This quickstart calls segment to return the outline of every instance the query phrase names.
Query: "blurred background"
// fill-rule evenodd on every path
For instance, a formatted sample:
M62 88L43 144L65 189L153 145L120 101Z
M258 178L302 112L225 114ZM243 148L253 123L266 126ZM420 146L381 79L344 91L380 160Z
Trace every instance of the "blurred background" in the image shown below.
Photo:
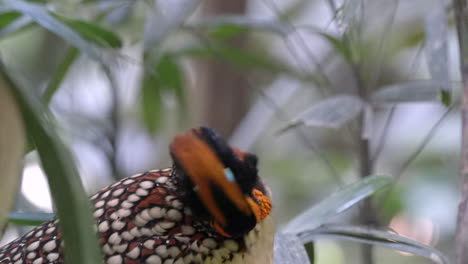
M17 81L39 96L50 96L50 108L56 119L59 134L71 149L87 192L91 194L119 179L145 170L172 166L167 147L175 134L202 125L214 128L239 149L258 154L260 174L272 189L275 215L279 228L297 214L362 176L362 159L370 162L369 173L393 176L398 182L388 191L383 191L372 200L377 226L391 229L452 256L459 188L457 171L460 142L460 117L457 109L460 86L458 45L449 1L433 0L400 1L396 0L286 0L186 1L150 1L116 0L84 1L47 1L47 7L66 18L83 20L102 26L120 38L120 47L109 47L100 61L72 47L57 35L24 19L0 28L0 52L2 59ZM26 154L15 210L53 212L53 206L46 178L40 166L36 151ZM360 263L358 243L324 239L315 242L316 264ZM383 248L375 248L376 263L430 263L426 259ZM356 209L334 219L338 223L359 223L360 210ZM25 231L24 227L10 226L1 240L2 245ZM346 100L327 103L338 95L362 99L345 107ZM386 88L391 88L388 96L376 93Z

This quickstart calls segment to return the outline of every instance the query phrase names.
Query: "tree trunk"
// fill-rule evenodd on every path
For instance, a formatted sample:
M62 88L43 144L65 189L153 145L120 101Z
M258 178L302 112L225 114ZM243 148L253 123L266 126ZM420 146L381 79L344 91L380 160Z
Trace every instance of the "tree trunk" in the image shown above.
M193 109L196 123L209 126L217 130L222 136L227 137L229 136L243 117L247 110L248 104L248 96L249 92L245 74L241 70L215 59L204 59L196 62L196 78L197 82L192 95L194 102ZM246 0L227 1L211 0L204 1L202 12L202 16L209 16L225 14L243 14L246 10ZM236 48L244 48L247 40L245 35L229 40L229 44Z
M460 163L461 195L461 200L459 206L457 220L456 245L456 264L466 264L468 261L468 48L465 46L468 45L468 8L466 0L454 0L453 3L456 23L458 36L460 56L460 69L462 77L463 87L461 109L462 122L461 126L462 132L462 141Z

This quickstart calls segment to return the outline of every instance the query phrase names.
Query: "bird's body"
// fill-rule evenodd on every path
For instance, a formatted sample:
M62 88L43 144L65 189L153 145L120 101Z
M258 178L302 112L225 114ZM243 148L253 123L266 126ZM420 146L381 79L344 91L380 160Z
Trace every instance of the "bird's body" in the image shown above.
M274 226L269 212L271 205L263 187L255 188L263 184L257 179L249 194L242 191L242 195L251 209L241 212L240 221L232 222L226 217L237 211L232 208L231 201L239 198L239 193L228 190L221 190L231 194L221 194L217 192L216 182L209 185L215 190L212 197L203 197L207 193L199 194L199 176L186 166L199 166L194 164L187 164L176 141L172 144L171 153L178 164L171 168L150 171L126 178L107 187L91 197L99 240L106 264L135 264L139 263L158 264L196 264L247 263L272 264L272 257ZM0 264L15 264L64 263L63 245L58 219L52 219L19 238L0 248ZM255 220L253 227L242 222L251 220L253 214ZM198 141L191 135L184 135L184 139ZM225 186L223 181L218 178L219 186ZM214 198L212 202L207 204L208 199ZM219 215L215 216L214 210L218 210ZM189 177L187 171L193 173ZM210 181L210 177L202 180Z

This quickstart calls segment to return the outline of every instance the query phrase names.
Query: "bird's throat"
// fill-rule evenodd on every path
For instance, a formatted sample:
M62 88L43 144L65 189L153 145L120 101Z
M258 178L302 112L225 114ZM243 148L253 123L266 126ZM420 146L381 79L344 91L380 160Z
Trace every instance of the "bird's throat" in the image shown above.
M273 219L274 218L270 215L258 223L256 227L246 235L244 236L244 240L246 247L246 251L240 252L235 254L231 262L227 262L225 263L238 264L273 264L273 249L274 243L275 225Z

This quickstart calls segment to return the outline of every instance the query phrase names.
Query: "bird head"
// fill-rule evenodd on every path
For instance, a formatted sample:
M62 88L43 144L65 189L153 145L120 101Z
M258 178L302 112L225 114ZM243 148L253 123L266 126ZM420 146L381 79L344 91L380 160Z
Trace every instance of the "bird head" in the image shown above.
M271 201L268 196L266 187L258 176L257 157L250 153L243 152L228 145L226 141L210 128L200 127L183 134L176 136L170 146L170 151L175 167L180 179L185 183L184 190L194 208L201 207L212 222L213 227L222 235L228 237L238 237L247 233L251 230L271 212Z

